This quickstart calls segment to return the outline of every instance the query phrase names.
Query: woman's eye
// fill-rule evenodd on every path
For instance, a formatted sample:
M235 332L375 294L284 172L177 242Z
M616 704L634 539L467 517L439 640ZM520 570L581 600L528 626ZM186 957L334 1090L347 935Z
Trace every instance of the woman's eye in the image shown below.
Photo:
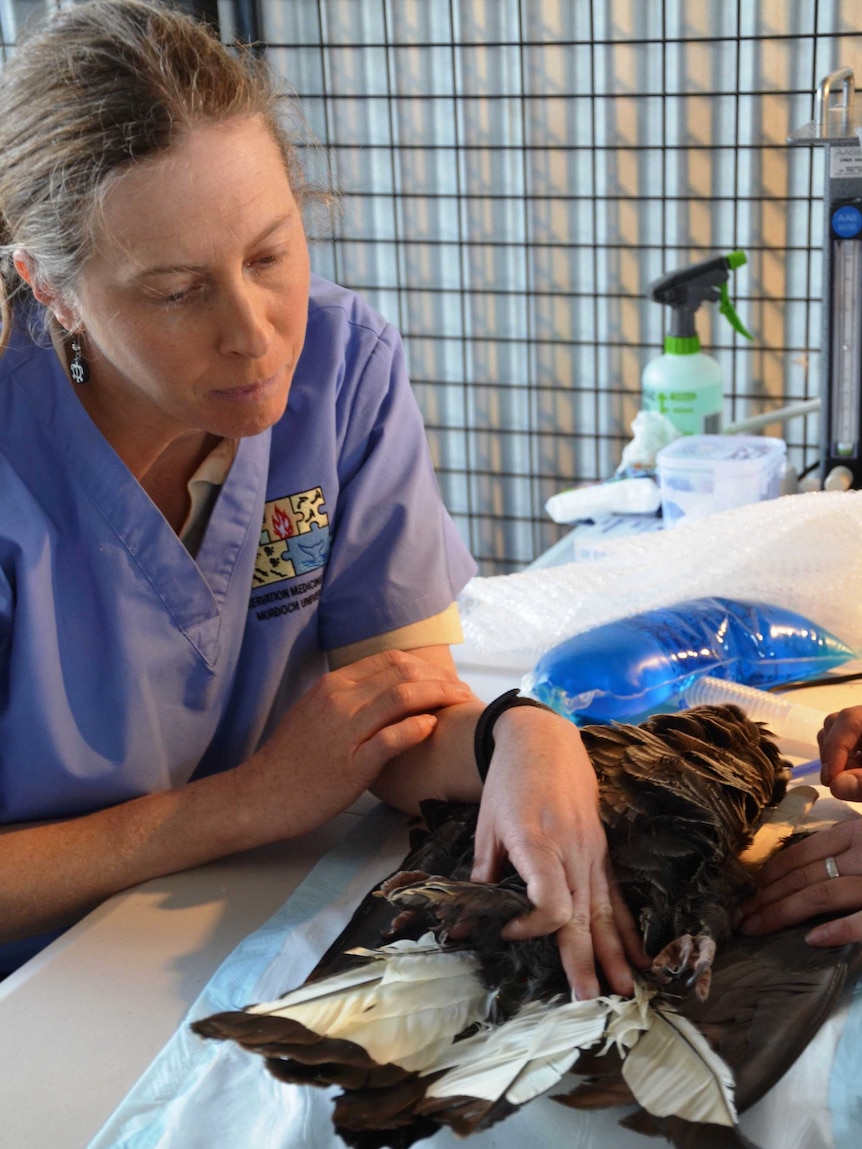
M159 305L169 307L184 303L192 299L196 293L197 289L195 285L192 285L169 292L161 292L157 294L156 301Z
M264 269L278 264L281 260L281 256L277 253L269 253L255 258L250 262L250 266Z

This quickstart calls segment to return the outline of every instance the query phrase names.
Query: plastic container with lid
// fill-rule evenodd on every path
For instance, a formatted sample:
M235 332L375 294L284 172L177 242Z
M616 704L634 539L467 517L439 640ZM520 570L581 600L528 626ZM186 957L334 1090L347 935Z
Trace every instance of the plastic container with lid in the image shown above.
M785 440L765 436L707 434L682 437L662 448L656 456L657 475L661 491L664 528L676 526L683 519L694 520L725 509L776 497L780 494L786 459Z

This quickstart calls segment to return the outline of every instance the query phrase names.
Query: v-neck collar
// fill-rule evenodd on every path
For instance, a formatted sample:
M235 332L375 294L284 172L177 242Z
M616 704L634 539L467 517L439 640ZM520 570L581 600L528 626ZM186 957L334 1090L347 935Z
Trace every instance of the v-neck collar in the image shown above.
M68 472L79 484L162 601L174 621L210 667L218 658L218 640L222 614L235 576L246 577L249 590L257 537L262 522L271 433L270 429L240 441L232 467L216 503L196 558L191 556L170 525L99 430L73 392L72 386L50 345L22 347L16 339L17 349L42 358L38 375L28 372L27 386L20 386L21 397L30 405L39 423L48 431ZM251 554L249 563L241 563L241 556Z

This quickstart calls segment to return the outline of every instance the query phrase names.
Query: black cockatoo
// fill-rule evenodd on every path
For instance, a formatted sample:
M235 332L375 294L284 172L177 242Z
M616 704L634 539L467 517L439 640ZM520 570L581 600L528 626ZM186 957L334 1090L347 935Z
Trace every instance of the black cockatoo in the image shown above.
M744 1145L735 1129L736 1104L748 1107L776 1082L815 1033L858 959L858 946L818 952L805 945L801 929L766 939L730 939L734 908L753 888L744 856L764 811L782 800L791 773L769 733L734 706L708 706L651 718L641 725L587 726L581 732L598 778L602 816L618 882L641 927L652 965L630 1000L611 995L596 1002L572 1002L553 938L502 942L501 925L529 908L523 883L513 870L494 885L470 882L477 807L433 802L422 807L426 825L400 870L369 895L306 982L280 1000L206 1018L192 1026L203 1037L232 1040L265 1057L270 1072L286 1082L342 1086L332 1118L344 1142L359 1149L403 1149L447 1124L462 1136L487 1127L558 1084L573 1066L590 1080L560 1099L576 1108L641 1102L640 1129L666 1135L680 1146ZM763 986L773 1007L784 992L783 1039L768 1055L750 1035L763 1031ZM682 1100L678 1086L688 1073L696 1083Z

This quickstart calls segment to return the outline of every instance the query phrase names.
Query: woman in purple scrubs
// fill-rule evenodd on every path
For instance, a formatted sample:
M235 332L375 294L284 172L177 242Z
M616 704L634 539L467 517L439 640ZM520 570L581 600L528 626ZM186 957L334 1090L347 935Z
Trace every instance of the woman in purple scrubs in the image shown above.
M369 790L409 812L428 796L481 802L475 877L492 880L507 857L526 880L534 911L506 928L512 938L557 931L566 970L579 997L598 993L597 966L617 992L631 991L630 959L641 960L634 927L615 890L598 815L595 779L575 726L543 709L522 705L499 708L484 789L474 761L473 737L483 705L458 679L448 646L461 636L454 599L475 569L440 501L397 332L355 295L311 275L302 212L310 197L282 118L282 99L257 58L231 54L189 17L141 0L91 0L61 13L22 42L0 79L0 673L0 943L30 939L7 955L7 968L110 895L147 879L315 828Z

